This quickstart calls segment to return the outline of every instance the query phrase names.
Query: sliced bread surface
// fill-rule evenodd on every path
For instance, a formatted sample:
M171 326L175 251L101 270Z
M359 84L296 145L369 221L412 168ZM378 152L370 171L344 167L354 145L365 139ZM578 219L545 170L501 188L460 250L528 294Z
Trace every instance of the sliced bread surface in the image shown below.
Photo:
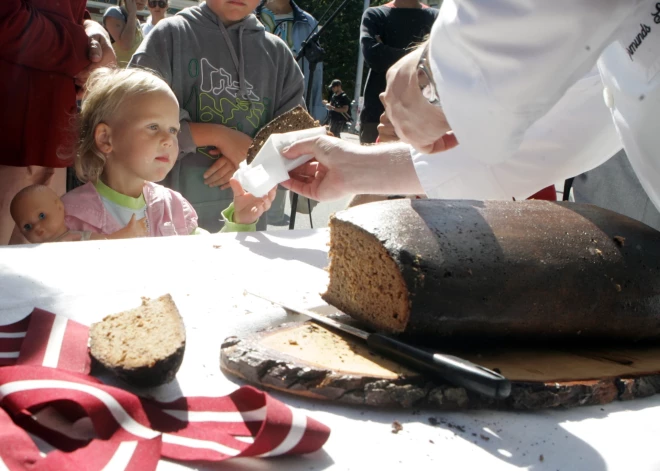
M185 349L186 337L183 321L171 296L168 294L155 299L142 298L142 304L137 308L107 316L103 321L92 325L90 331L90 353L92 358L126 382L135 386L148 387L157 386L173 380L182 362Z

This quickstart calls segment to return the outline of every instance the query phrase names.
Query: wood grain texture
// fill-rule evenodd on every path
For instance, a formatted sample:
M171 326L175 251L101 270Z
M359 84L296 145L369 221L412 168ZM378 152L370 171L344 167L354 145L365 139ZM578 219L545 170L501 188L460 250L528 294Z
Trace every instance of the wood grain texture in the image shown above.
M255 334L247 339L227 338L221 347L221 368L225 373L236 376L256 385L314 399L327 400L344 404L402 408L425 407L450 410L477 408L510 409L522 410L604 404L617 400L629 400L660 393L660 347L591 348L538 349L526 348L502 350L484 349L470 353L449 351L474 362L499 371L513 382L511 397L497 402L449 384L429 381L418 374L371 351L361 341L346 337L311 322L286 325Z

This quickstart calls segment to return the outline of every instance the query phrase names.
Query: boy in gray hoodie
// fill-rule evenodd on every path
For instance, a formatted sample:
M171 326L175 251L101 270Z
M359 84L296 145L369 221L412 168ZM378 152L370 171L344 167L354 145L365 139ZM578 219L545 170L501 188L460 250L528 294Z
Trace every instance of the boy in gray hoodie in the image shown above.
M218 208L225 208L234 200L228 181L241 161L245 159L253 136L268 122L298 105L304 105L304 78L286 43L276 36L268 33L252 13L260 0L208 0L199 6L188 8L173 17L160 21L142 43L130 62L130 66L148 68L160 74L173 90L179 102L181 125L179 140L180 153L176 164L162 184L179 192L193 205L198 215L200 226L212 232L220 231L223 223L218 219ZM256 227L261 230L266 229L267 218L263 215Z

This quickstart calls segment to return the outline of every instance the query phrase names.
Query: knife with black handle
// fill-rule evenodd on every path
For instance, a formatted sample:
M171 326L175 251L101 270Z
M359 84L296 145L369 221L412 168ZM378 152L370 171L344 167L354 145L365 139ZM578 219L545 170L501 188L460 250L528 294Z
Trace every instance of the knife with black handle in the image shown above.
M327 325L365 340L369 347L391 359L406 365L415 370L432 374L443 380L489 397L497 399L503 399L509 396L511 389L511 382L500 374L481 366L455 356L438 353L433 353L410 345L388 336L376 333L370 333L309 310L295 307L252 292L250 294L278 305L290 311L307 316L320 323Z

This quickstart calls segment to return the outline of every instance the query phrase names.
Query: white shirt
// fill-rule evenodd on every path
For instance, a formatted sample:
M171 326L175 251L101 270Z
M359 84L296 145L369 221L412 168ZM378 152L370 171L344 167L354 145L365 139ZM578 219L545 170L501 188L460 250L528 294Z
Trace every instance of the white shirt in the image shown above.
M545 2L534 0L445 0L431 34L430 58L435 81L448 120L460 143L458 147L447 152L429 156L412 152L420 180L429 196L443 198L509 199L513 196L523 198L556 181L574 176L595 167L613 155L623 145L639 178L655 205L660 209L660 155L656 159L654 148L660 148L660 40L660 17L654 0L593 0ZM603 82L607 88L611 107L609 111L603 99ZM593 68L597 61L602 83Z
M140 208L132 208L121 205L102 196L102 202L105 208L112 217L124 227L128 224L134 215L137 221L146 217L146 204Z
M152 19L150 16L147 21L141 25L142 32L145 37L150 33L154 26L152 23Z

